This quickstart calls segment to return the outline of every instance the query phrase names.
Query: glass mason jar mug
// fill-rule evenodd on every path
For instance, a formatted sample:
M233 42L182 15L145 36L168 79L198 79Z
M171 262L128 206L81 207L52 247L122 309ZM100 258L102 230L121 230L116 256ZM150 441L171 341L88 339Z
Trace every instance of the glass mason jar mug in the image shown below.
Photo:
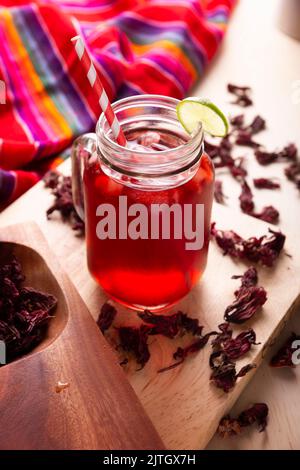
M191 136L186 133L177 119L176 108L178 100L158 95L140 95L117 101L113 107L128 141L127 147L122 147L115 142L105 117L101 115L96 127L96 134L85 134L74 142L72 154L72 179L74 203L79 216L85 220L86 228L87 257L89 270L93 277L112 298L125 305L138 310L149 309L153 311L165 308L175 303L188 293L202 275L206 266L210 233L210 219L213 196L214 174L213 166L203 147L203 133L201 127Z

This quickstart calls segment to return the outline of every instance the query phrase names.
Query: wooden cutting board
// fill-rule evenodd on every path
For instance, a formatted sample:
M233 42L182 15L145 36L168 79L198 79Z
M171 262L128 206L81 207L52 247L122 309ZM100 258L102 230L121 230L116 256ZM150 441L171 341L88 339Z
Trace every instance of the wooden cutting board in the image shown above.
M176 344L167 338L154 337L150 347L152 358L142 371L136 371L136 367L131 367L124 371L167 448L174 449L193 449L204 448L213 435L221 417L229 411L255 371L242 378L228 395L210 385L208 361L210 350L209 346L189 359L180 367L162 374L157 374L158 369L171 363ZM268 299L261 313L245 325L254 327L261 345L255 346L245 360L239 361L238 366L250 362L260 363L266 349L279 333L288 318L300 306L300 267L299 236L287 233L286 250L292 257L282 255L273 269L259 267L259 284L264 286L268 293ZM75 236L68 225L61 222L59 215L53 217L52 221L46 221L45 212L53 199L40 183L23 197L23 208L30 207L30 214L35 213L35 218L59 258L63 259L64 267L96 320L100 307L106 298L101 289L91 278L86 268L84 240ZM204 325L206 331L214 329L223 321L224 310L234 299L233 293L240 281L230 279L233 274L241 274L246 268L245 263L232 261L228 256L224 257L215 243L211 243L207 269L199 285L177 306L172 310L182 309L191 316L199 318L200 324ZM212 220L216 221L219 228L235 230L245 237L266 234L270 225L218 204L214 204ZM29 218L25 211L21 213L17 203L4 213L0 220L0 227L18 218L24 220ZM118 306L120 313L118 317L119 324L136 323L136 314Z
M22 264L28 285L55 295L58 301L55 317L51 320L47 336L40 346L27 356L0 369L0 449L163 449L163 444L135 394L125 377L123 372L76 290L55 259L39 229L35 224L28 223L9 227L0 231L0 258L4 259L9 252L13 251ZM59 393L55 391L58 381L69 384L69 387Z

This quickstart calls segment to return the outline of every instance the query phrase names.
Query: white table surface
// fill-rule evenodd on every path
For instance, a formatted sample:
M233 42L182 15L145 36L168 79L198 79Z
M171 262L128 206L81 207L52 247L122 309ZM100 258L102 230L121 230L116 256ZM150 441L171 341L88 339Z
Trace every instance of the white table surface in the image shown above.
M246 113L250 120L257 112L267 119L268 130L257 136L270 149L281 147L291 141L296 142L300 149L300 43L286 36L278 30L276 22L278 0L240 0L231 20L229 28L221 50L200 84L194 91L194 94L207 96L219 103L224 110L232 114L240 113L240 108L228 104L231 98L226 91L227 82L252 86L255 106L246 109ZM265 433L257 433L254 429L248 430L241 436L224 440L216 437L209 444L208 449L300 449L300 367L293 369L270 369L267 357L238 401L232 411L233 416L253 402L266 402L270 409L269 425ZM267 176L278 177L282 183L282 189L278 191L255 190L255 199L258 209L271 203L281 211L280 229L294 232L299 231L300 201L300 193L283 175L283 164L278 164L262 167L257 164L250 149L240 147L236 155L246 157L248 170L251 177ZM27 193L0 215L0 226L27 220L31 214L35 220L43 226L45 217L45 207L49 206L50 194L41 189L41 184ZM229 197L226 204L237 208L237 217L240 210L238 206L239 185L225 172L221 175L224 182L224 191ZM300 334L300 315L296 314L286 327L282 340L293 330ZM32 206L32 198L38 193L38 200ZM56 229L49 223L47 227L50 232ZM300 279L291 279L291 282L296 282L300 285ZM294 87L298 87L298 100L297 95Z

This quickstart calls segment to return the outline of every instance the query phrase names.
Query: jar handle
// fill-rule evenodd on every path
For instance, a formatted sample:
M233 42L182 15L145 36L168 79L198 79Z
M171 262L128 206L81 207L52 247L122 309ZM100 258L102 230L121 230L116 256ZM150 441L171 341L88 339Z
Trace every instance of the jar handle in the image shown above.
M83 175L84 165L96 151L96 133L87 133L77 138L74 142L72 146L71 156L72 168L72 189L73 201L75 209L79 217L84 221L85 219L84 208L83 185Z

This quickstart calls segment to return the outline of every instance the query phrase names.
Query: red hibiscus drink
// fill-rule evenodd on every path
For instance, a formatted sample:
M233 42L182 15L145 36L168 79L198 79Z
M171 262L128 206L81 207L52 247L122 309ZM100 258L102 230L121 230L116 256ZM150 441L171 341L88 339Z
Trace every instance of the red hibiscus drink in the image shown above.
M101 116L96 129L96 136L89 134L78 139L73 150L73 179L74 201L78 211L85 218L88 268L91 274L104 290L114 299L132 308L158 310L172 305L186 295L202 276L206 266L210 233L210 219L213 196L214 174L212 163L203 148L203 133L200 125L192 135L187 134L178 121L176 114L177 100L154 95L144 95L120 100L113 107L125 133L128 143L125 149L115 142L105 118ZM83 177L84 211L82 206L80 164L84 162Z

